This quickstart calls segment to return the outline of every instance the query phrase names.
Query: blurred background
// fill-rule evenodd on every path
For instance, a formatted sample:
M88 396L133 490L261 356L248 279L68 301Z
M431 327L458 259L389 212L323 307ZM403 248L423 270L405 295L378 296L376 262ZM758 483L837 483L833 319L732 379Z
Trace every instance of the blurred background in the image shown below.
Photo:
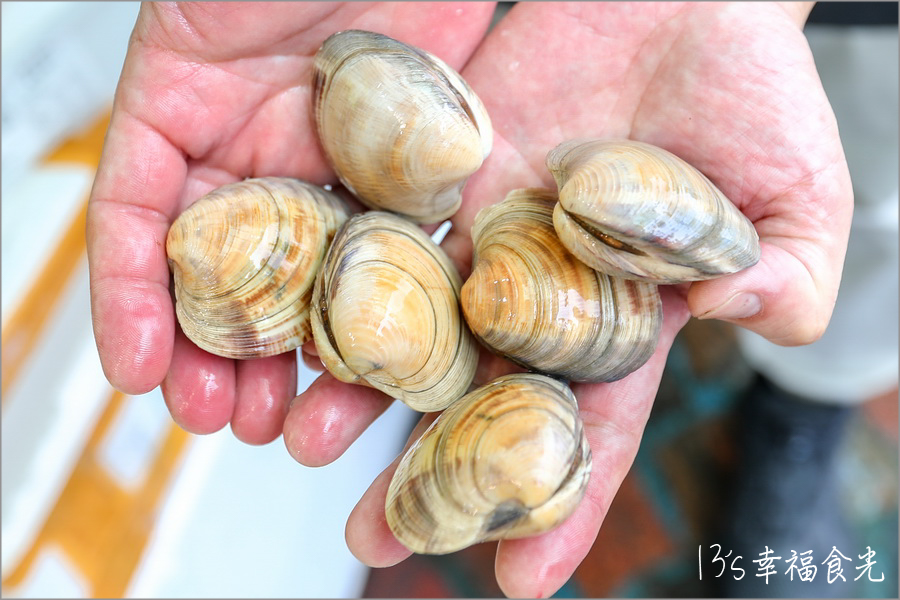
M415 415L397 403L340 459L326 468L310 469L293 462L280 440L259 448L239 443L228 429L209 436L188 435L172 423L158 390L135 398L114 391L103 377L91 331L84 233L85 208L138 3L3 2L2 7L2 593L9 597L487 597L501 595L492 576L495 544L484 544L444 557L415 556L397 566L371 572L351 556L342 536L346 517L369 483L397 454ZM845 566L848 586L832 588L839 597L893 597L897 595L898 398L897 393L897 4L893 4L893 25L871 26L885 17L865 17L867 3L852 3L859 21L849 29L823 7L806 31L821 42L816 56L834 106L856 106L872 91L846 78L860 74L852 58L869 63L868 81L877 81L888 124L872 134L861 114L879 118L868 108L837 114L845 142L889 151L849 160L855 183L877 168L894 187L856 190L859 232L852 238L845 281L892 256L878 289L842 290L837 310L846 311L820 353L805 354L806 383L793 390L778 351L742 337L725 324L692 321L676 340L642 447L589 556L557 597L719 596L725 593L712 573L697 573L713 543L723 544L736 477L748 457L738 435L746 425L740 407L759 385L759 373L803 397L851 387L863 403L849 413L833 461L836 499L850 535L833 542L854 564ZM834 45L851 28L864 40L877 38L877 60L854 54L856 45ZM852 577L867 546L876 552L875 582ZM853 315L861 312L884 319L875 340ZM299 389L304 389L315 375L300 365ZM872 242L887 230L887 251ZM495 19L501 19L512 3L500 3ZM821 595L810 587L797 589L796 595ZM823 60L833 67L826 78Z

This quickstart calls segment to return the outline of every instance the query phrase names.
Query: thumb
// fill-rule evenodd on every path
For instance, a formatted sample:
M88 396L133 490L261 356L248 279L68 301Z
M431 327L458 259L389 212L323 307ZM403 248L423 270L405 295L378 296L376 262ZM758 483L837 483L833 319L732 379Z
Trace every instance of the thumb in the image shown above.
M824 244L805 240L800 246L806 246L809 252L805 254L798 252L799 248L761 241L761 258L757 264L738 273L717 279L692 283L688 294L688 305L692 315L700 319L717 319L727 321L757 333L774 343L785 346L809 344L821 337L830 319L837 295L846 244L846 233L842 243ZM845 229L849 230L849 217Z

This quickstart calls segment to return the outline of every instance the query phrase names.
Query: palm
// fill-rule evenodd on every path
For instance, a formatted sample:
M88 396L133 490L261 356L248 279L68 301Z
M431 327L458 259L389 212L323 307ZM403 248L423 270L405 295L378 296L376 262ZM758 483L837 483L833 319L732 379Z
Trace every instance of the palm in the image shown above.
M663 290L664 324L660 345L647 365L618 383L574 386L594 455L595 475L579 511L556 531L534 538L501 543L497 559L498 581L509 594L550 596L564 582L590 548L607 509L636 452L672 339L690 314L703 315L742 285L769 285L766 311L739 322L771 338L795 344L815 337L816 330L797 329L805 322L790 305L812 298L827 320L836 287L850 213L840 204L850 193L836 129L801 33L780 6L765 4L591 3L549 6L541 3L519 3L479 49L462 73L486 103L496 131L493 154L466 187L464 201L444 246L465 276L473 256L468 232L478 210L517 188L553 184L543 162L547 151L566 139L581 137L628 137L662 145L702 169L755 223L764 247L761 264L729 278ZM184 207L213 187L248 176L283 175L324 183L333 178L319 151L309 116L311 57L328 34L347 28L375 29L429 50L457 68L465 64L486 29L492 4L421 5L417 3L279 4L247 7L239 4L149 5L143 8L123 75L89 214L89 249L95 334L107 377L122 390L138 394L161 384L174 419L193 432L215 431L230 422L236 435L247 442L269 442L282 430L291 455L304 464L326 464L341 454L390 401L372 389L342 384L325 374L287 410L295 385L294 354L238 363L210 355L188 342L175 326L164 247L167 228ZM409 554L393 538L383 519L384 496L393 466L373 483L348 521L347 542L356 555L370 565L391 565ZM511 367L484 352L479 381ZM787 295L785 281L797 286Z
M230 422L237 437L252 443L269 442L279 435L288 403L297 385L294 353L253 361L237 362L210 355L191 344L175 326L164 247L169 223L191 202L214 187L250 176L293 176L324 184L333 177L319 150L309 112L312 57L327 35L348 28L378 29L435 52L457 68L464 64L486 29L493 3L416 5L365 3L333 4L148 4L144 7L134 32L119 88L106 147L92 197L88 226L95 336L107 376L114 385L130 393L143 393L160 384L174 418L187 429L199 433L215 431Z
M192 202L199 188L208 188L225 180L270 174L292 175L326 183L333 176L322 158L310 120L310 76L313 57L322 40L331 32L362 25L376 19L390 22L394 34L432 48L458 65L467 58L483 25L476 19L463 22L468 27L460 32L464 43L448 44L449 40L437 38L426 29L411 29L403 15L404 7L373 6L369 3L342 5L313 4L301 10L295 5L276 3L262 8L258 6L215 7L214 12L201 5L150 5L147 10L155 16L137 30L140 55L146 68L123 77L121 109L144 120L186 156L187 175L182 204ZM140 90L140 96L127 95L128 90ZM433 13L447 12L439 6ZM436 14L429 21L439 21Z
M810 184L818 173L840 165L843 159L825 96L808 93L819 84L801 31L777 5L732 9L669 4L636 6L617 3L560 6L518 5L488 38L462 73L486 103L495 129L495 147L484 167L469 180L464 203L443 246L466 273L473 258L469 230L479 208L501 201L510 189L555 185L544 163L547 152L562 141L582 137L618 137L645 140L673 151L705 172L756 224L766 253L777 265L811 281L806 261L814 260L803 225L825 210ZM591 546L610 503L635 456L671 342L689 316L688 303L699 315L728 279L663 290L664 328L659 348L645 367L618 383L574 386L595 459L595 470L585 500L574 515L556 531L535 538L500 542L497 557L497 579L508 594L541 597L552 594L570 575ZM392 540L383 522L370 519L383 503L390 467L362 500L348 523L348 540L355 553L370 564L387 566L409 554ZM494 374L504 369L493 356L481 371ZM838 197L842 181L825 181L825 189ZM786 103L795 93L802 101Z

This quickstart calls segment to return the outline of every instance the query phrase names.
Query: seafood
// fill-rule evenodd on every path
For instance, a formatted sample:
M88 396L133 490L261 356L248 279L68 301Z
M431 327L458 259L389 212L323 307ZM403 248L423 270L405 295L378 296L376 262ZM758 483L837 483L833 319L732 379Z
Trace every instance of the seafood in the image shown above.
M577 381L612 381L623 377L645 363L656 348L662 321L661 303L656 285L609 276L591 269L568 252L561 244L553 227L555 191L543 189L524 189L510 192L504 201L484 209L477 215L472 231L475 254L474 270L462 288L461 305L468 324L478 339L495 352L527 368Z
M385 506L387 523L398 540L413 552L435 554L453 552L482 541L531 536L556 527L572 513L584 494L591 467L591 456L572 392L564 383L542 375L529 373L504 376L468 394L441 414L403 456L389 486Z
M547 155L547 165L558 185L559 203L554 213L554 225L564 245L581 260L596 270L613 275L663 284L708 279L739 271L756 263L760 255L758 236L751 222L699 171L673 154L649 144L628 140L572 140L559 145Z
M348 30L331 35L317 52L314 65L314 118L324 153L343 184L368 207L398 213L421 223L435 223L452 215L460 206L462 189L467 178L478 169L491 150L493 134L490 120L481 101L456 72L437 57L383 35L366 31Z
M477 345L465 325L459 307L460 276L446 255L421 228L401 217L385 212L372 211L353 216L337 233L315 284L312 303L312 328L319 355L328 370L341 381L368 384L422 412L442 410L466 393L473 379L477 360Z
M293 350L310 338L309 304L316 273L337 227L348 218L347 210L340 198L316 186L294 179L270 177L246 180L220 187L195 202L175 220L168 233L166 247L170 267L173 273L177 317L183 331L200 348L221 356L242 359L264 357Z

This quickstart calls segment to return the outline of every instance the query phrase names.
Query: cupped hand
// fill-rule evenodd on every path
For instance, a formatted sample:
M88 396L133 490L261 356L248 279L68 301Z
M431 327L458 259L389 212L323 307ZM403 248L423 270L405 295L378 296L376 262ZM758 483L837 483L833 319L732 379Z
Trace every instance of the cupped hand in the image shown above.
M762 258L756 266L722 279L662 289L665 322L658 350L644 367L617 383L573 385L594 456L593 471L585 499L571 518L556 530L533 538L500 542L496 559L497 581L510 596L549 597L570 577L593 543L610 504L636 454L672 339L690 316L726 319L784 345L815 341L828 322L837 291L852 211L852 191L835 121L801 30L809 7L766 3L707 4L601 3L567 4L519 3L488 37L462 73L487 105L496 131L493 154L467 185L464 203L443 246L466 274L471 260L470 227L479 208L502 200L509 189L554 184L544 165L545 154L560 142L576 137L617 137L637 139L666 148L698 167L754 222L761 238ZM375 481L349 517L346 534L349 547L360 560L372 566L392 565L410 555L393 537L384 520L384 498L396 461ZM330 382L301 396L286 424L285 437L295 457L308 464L324 464L339 455L353 436L330 435L331 444L313 444L329 403ZM341 403L342 430L358 432L384 407ZM478 377L483 380L504 370L489 358Z
M851 211L850 185L836 126L799 26L806 14L798 5L755 4L589 3L572 5L520 3L488 38L462 73L486 103L495 127L495 151L470 182L445 247L465 276L471 260L470 226L479 208L502 200L509 189L553 183L543 164L546 152L565 139L580 137L631 137L667 148L700 168L753 220L761 236L762 258L758 265L728 278L664 289L664 326L659 348L646 366L616 384L574 385L594 456L594 472L584 503L560 529L534 538L501 542L497 557L497 581L510 596L548 596L560 587L584 558L637 449L672 339L690 315L730 320L783 344L814 341L827 323L838 285ZM465 63L487 26L492 5L186 5L147 4L141 12L117 94L110 130L91 200L88 233L95 335L107 377L127 393L147 392L161 382L174 419L193 432L215 431L230 422L238 438L261 443L277 436L295 385L293 354L237 363L204 353L183 337L175 324L164 247L169 224L188 204L213 187L249 176L289 175L320 183L334 181L318 149L308 116L310 59L322 40L334 31L354 27L383 32L436 53L455 68ZM283 427L290 454L305 464L324 464L338 457L389 403L377 391L338 383L326 373L292 404ZM393 464L373 484L348 520L347 543L360 560L375 566L394 564L408 555L385 526L383 501ZM483 382L509 368L485 352L478 379Z
M230 422L236 437L251 443L266 443L280 435L288 404L296 391L296 353L248 361L235 361L208 354L189 341L176 325L164 242L171 223L188 205L213 188L248 177L291 176L322 184L336 181L320 152L310 117L312 57L327 35L348 28L377 30L434 52L454 67L461 68L484 35L493 11L493 3L301 3L144 3L138 17L115 98L109 131L89 204L87 235L94 333L105 375L117 389L137 395L161 385L171 415L183 428L196 433L214 432Z

